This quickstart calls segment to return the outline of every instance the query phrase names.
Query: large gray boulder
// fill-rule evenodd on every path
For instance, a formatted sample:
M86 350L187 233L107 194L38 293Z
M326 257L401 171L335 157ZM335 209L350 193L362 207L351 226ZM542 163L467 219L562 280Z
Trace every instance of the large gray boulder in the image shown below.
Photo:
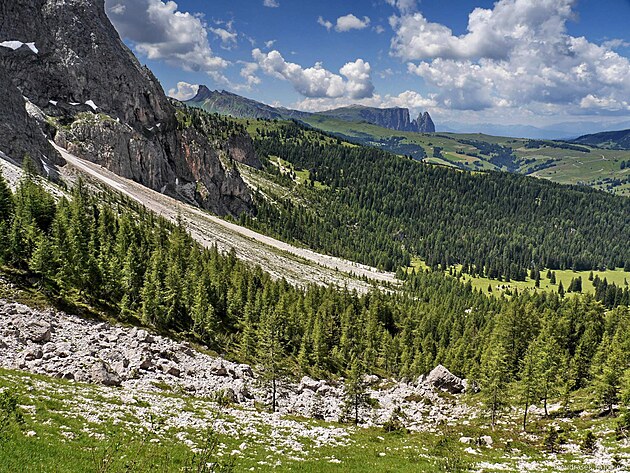
M51 332L52 328L49 322L37 320L23 320L18 323L18 327L21 338L25 341L30 341L36 343L45 343L51 341Z
M428 385L441 390L446 391L452 394L457 394L462 393L465 389L465 384L462 379L454 375L446 368L440 364L431 371L422 381L423 384Z
M121 386L121 381L120 376L105 362L101 360L97 360L92 367L90 374L90 376L93 382L107 386Z

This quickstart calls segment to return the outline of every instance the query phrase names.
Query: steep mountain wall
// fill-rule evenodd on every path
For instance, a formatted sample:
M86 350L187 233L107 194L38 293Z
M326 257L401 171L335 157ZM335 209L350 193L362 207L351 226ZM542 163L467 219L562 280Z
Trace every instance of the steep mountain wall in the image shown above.
M351 122L365 122L393 130L430 133L435 131L435 126L428 112L424 112L416 120L411 120L409 109L405 108L380 108L355 105L319 112L312 113L282 108L277 108L225 91L211 91L206 86L200 85L196 96L185 102L189 106L197 107L209 112L232 116L238 118L263 119L293 119L300 120L312 116L323 116Z
M236 169L227 169L220 161L221 151L211 148L203 135L193 129L184 132L178 129L175 111L151 71L142 66L121 40L105 13L103 0L14 0L0 3L0 41L18 41L35 44L36 53L24 46L16 50L0 48L0 66L15 88L46 115L49 126L39 125L39 132L30 133L41 137L34 150L27 150L26 138L13 138L21 133L19 129L4 129L0 137L0 148L19 160L25 152L38 157L49 152L45 138L51 137L74 153L154 189L196 202L221 214L236 214L249 209L251 202L250 194ZM16 103L18 109L1 116L3 123L11 123L11 117L23 116L21 107ZM15 89L12 94L15 104Z
M432 133L436 131L434 123L431 118L428 112L424 112L424 114L419 115L418 119L413 121L412 125L414 129L413 131L417 131L423 133Z

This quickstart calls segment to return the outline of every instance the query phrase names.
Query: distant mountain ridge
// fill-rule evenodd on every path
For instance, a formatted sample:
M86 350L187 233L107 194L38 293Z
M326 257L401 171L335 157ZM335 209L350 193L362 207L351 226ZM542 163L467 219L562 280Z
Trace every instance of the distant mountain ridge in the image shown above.
M585 135L579 137L571 142L603 148L617 150L630 150L630 129L614 131L609 131Z
M417 119L411 120L409 110L405 108L380 108L355 105L319 112L312 113L295 110L274 107L225 91L212 91L202 84L194 98L184 102L188 105L204 109L209 112L232 116L236 118L267 119L300 119L313 116L325 116L345 121L369 123L393 130L430 133L435 132L435 125L428 112L419 115Z

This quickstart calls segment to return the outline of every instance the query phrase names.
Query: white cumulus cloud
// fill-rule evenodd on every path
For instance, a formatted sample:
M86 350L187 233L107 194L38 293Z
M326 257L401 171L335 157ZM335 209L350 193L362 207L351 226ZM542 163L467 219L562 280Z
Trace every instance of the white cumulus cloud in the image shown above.
M276 8L280 7L280 4L278 0L264 0L263 5L266 7L272 8Z
M329 31L334 27L333 23L327 20L323 20L325 19L321 16L319 16L317 21L319 25L323 26L324 27Z
M210 31L222 41L222 47L226 49L230 49L236 45L238 36L237 33L221 28L210 28Z
M326 20L321 16L317 19L318 24L330 31L334 27L335 31L340 32L347 32L353 30L361 30L367 28L370 24L371 21L369 17L365 16L361 19L352 14L350 14L337 18L335 25L330 21Z
M407 108L411 110L412 115L416 115L428 109L435 110L438 104L434 98L430 96L424 96L415 91L408 90L397 95L389 95L382 96L376 93L372 97L356 100L345 97L337 98L306 98L294 104L293 107L301 110L314 112L332 109L345 106L358 104L366 106L384 108L390 108L394 107Z
M279 52L275 50L265 53L258 49L253 49L252 56L265 74L290 82L295 90L306 97L315 98L329 98L348 97L354 99L359 99L373 96L374 88L371 79L371 67L369 63L361 59L345 64L340 70L338 75L325 69L321 63L316 63L313 67L305 68L295 63L287 62Z
M194 85L182 81L178 82L176 88L173 88L168 91L169 96L178 100L184 101L193 98L197 93L200 85Z
M228 61L214 54L209 44L207 28L199 15L178 11L178 5L174 1L150 0L125 0L124 5L118 0L106 0L105 4L108 15L122 37L131 41L136 51L152 60L162 60L172 65L191 71L216 72L228 66Z
M388 4L398 9L403 13L407 13L416 10L417 6L417 0L385 0Z
M249 90L254 86L260 84L262 80L255 74L259 69L258 63L254 62L244 62L240 71L240 76L246 80L246 86Z
M578 113L582 110L599 108L603 112L623 109L630 94L630 61L613 50L614 44L593 44L583 37L573 37L567 33L566 23L574 18L573 6L576 0L500 0L490 9L477 8L470 13L467 33L457 36L446 26L428 21L420 12L396 15L389 19L395 34L391 46L391 54L408 62L408 71L423 78L427 84L439 90L438 98L445 107L464 110L481 110L494 107L529 107L542 110L550 106L559 107Z

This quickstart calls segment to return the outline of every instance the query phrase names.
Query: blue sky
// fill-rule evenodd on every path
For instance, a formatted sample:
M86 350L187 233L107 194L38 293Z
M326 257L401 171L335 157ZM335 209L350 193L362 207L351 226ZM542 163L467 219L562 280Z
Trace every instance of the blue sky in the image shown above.
M155 73L168 93L182 99L195 92L195 84L205 84L212 89L226 89L264 102L307 110L319 110L354 103L376 106L404 106L416 113L427 109L440 121L536 125L585 120L613 124L630 118L630 0L501 0L497 2L458 0L370 0L306 2L302 0L178 0L106 0L106 11L126 43Z

